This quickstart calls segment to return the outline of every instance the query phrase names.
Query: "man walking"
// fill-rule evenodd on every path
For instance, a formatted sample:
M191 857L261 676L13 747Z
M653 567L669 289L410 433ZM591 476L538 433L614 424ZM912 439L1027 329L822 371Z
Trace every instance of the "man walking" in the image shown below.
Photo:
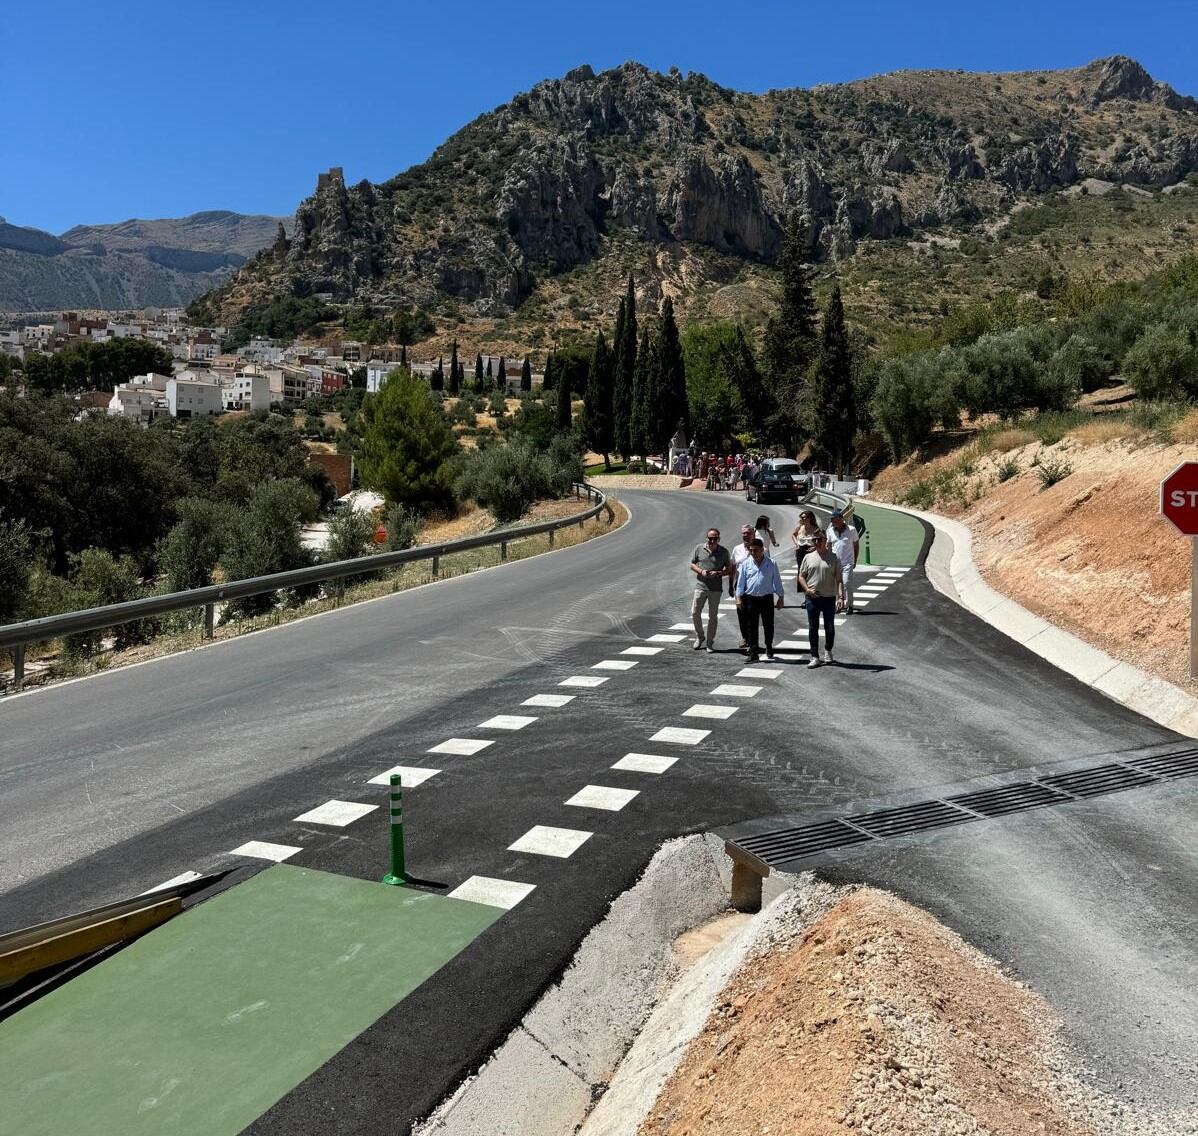
M841 511L834 511L831 515L827 536L831 551L841 563L843 591L840 603L841 609L853 613L852 575L857 562L858 534L856 527L847 523Z
M735 588L741 565L747 560L751 559L751 542L755 534L752 526L746 524L741 527L742 542L733 549L731 555L731 568L728 579L728 590L729 598L735 598ZM748 649L748 626L745 607L738 605L736 609L741 638L739 649L743 651Z
M695 588L692 603L692 616L696 639L694 645L695 650L706 648L707 652L713 652L718 620L718 605L723 592L723 582L730 572L730 556L728 550L719 543L720 534L718 529L712 528L708 530L705 543L696 547L690 561L690 569L695 576ZM702 620L702 610L705 605L708 612L708 624L705 636Z
M835 611L838 598L843 602L844 590L842 566L837 556L829 549L827 536L821 532L813 537L813 549L803 559L799 567L798 586L804 596L808 622L810 659L807 667L815 668L821 665L819 646L819 626L821 615L824 621L825 649L823 663L832 664L835 635Z
M781 579L776 563L765 556L764 543L754 536L750 542L750 558L742 562L738 574L735 591L738 612L743 609L747 626L749 647L748 662L759 662L759 623L764 633L766 657L771 660L775 658L773 647L774 609L784 607L784 594Z

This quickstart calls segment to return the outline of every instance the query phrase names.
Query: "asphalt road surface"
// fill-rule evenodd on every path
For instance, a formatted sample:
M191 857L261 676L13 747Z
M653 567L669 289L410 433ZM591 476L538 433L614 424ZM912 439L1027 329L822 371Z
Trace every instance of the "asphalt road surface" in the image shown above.
M792 816L898 797L935 796L989 775L1061 765L1178 739L1055 670L932 591L919 567L902 575L838 631L837 666L810 671L791 653L771 678L744 678L733 612L724 613L715 656L649 638L689 619L689 553L712 522L734 543L740 524L760 511L739 495L627 491L633 521L599 540L155 662L0 701L0 931L135 893L181 873L263 862L228 854L250 840L300 848L287 862L372 879L386 869L384 808L342 829L293 819L329 799L384 803L385 791L366 782L395 765L439 770L405 796L410 870L452 888L475 875L536 885L532 892L437 974L257 1121L253 1133L404 1131L484 1058L567 963L575 947L666 838L767 816ZM1198 1002L1195 782L1181 782L848 851L823 866L830 875L879 883L928 907L1051 999L1106 1086L1171 1107L1196 1104ZM537 825L591 833L567 858L509 849ZM588 785L637 791L618 811L565 803ZM658 775L611 767L628 752L676 758ZM696 745L650 738L662 727L710 730ZM428 752L450 738L491 742L473 755ZM785 544L797 510L773 507L774 528ZM694 704L737 707L727 719L685 715ZM536 717L520 730L484 724L499 714ZM575 696L562 707L524 705L539 694ZM779 612L780 630L806 627L798 608ZM598 687L559 685L572 677L607 679ZM760 688L756 694L715 692L722 683ZM631 669L595 668L605 661L636 663ZM632 647L663 648L658 654L623 654Z

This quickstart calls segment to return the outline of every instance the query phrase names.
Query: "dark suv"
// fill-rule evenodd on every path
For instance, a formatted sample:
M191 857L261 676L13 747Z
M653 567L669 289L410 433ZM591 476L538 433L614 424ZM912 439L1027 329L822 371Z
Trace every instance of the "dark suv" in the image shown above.
M750 501L759 502L774 500L779 500L797 504L799 499L799 487L788 472L763 467L748 484L747 497Z

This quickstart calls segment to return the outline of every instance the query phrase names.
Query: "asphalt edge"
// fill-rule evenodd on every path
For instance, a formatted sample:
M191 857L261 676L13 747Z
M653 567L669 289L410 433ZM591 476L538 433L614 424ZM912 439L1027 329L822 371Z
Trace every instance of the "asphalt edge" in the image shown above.
M557 1136L576 1131L609 1089L619 1067L680 972L671 947L679 935L729 910L731 864L718 837L707 833L671 839L659 848L636 884L613 900L608 915L588 933L559 982L549 988L482 1066L411 1130L414 1136ZM758 916L685 973L696 972L699 988L691 997L695 1009L686 1022L694 1037L704 1024L712 1001L755 940L754 929L770 925ZM660 1084L685 1053L686 1042L673 1019L667 1062L653 1066ZM796 877L777 872L764 882L763 901L767 908L794 885ZM654 1090L644 1107L646 1112L656 1098Z
M940 515L869 499L869 505L907 513L931 526L935 535L925 563L926 576L937 591L1062 671L1126 707L1186 737L1198 737L1198 701L1177 686L1118 659L1030 611L985 583L972 557L972 535L967 525Z

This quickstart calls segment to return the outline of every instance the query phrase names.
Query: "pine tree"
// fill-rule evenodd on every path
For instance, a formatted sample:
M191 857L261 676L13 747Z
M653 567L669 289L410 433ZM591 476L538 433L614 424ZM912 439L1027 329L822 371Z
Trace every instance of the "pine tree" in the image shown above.
M547 356L543 375L542 392L553 390L555 381L553 362L553 355L551 351Z
M455 395L459 394L461 389L459 365L458 360L458 347L457 340L454 338L451 348L451 356L448 389L449 395Z
M476 358L474 380L474 391L481 394L485 392L486 387L483 364L481 353L477 353Z
M633 413L633 395L634 377L637 359L637 332L635 287L633 278L630 274L626 294L621 303L613 346L613 446L627 461L634 449L629 435Z
M680 338L674 317L672 299L667 296L662 303L646 402L646 416L645 421L646 439L652 449L666 458L673 435L680 428L689 433L689 410L685 379L685 369Z
M507 382L507 377L506 370L505 359L502 355L499 360L498 369L496 379L496 388L502 390L506 390Z
M636 355L633 384L632 412L630 417L629 442L631 451L644 459L649 449L648 404L652 396L654 362L653 357L654 351L647 328L642 331Z
M816 450L838 474L844 475L852 464L854 438L857 431L858 415L853 381L851 349L846 328L840 289L838 284L833 291L823 319L819 353L808 385L804 419Z
M571 394L569 384L569 370L563 370L557 389L557 424L559 433L565 434L570 431L572 422L571 415Z
M776 410L776 406L772 399L758 367L754 353L742 326L738 324L732 342L721 349L719 365L730 386L736 391L743 409L742 428L755 436L764 436L767 424Z
M797 210L791 214L778 263L782 278L782 293L778 310L768 321L765 337L765 360L770 393L777 407L767 430L775 440L784 443L791 452L798 449L804 384L812 361L818 349L815 303L813 299L807 262L809 254L809 233L804 220Z
M603 455L605 470L610 470L610 453L613 447L612 426L612 409L613 387L612 361L602 330L597 337L590 364L584 401L583 418L584 439L591 449Z

